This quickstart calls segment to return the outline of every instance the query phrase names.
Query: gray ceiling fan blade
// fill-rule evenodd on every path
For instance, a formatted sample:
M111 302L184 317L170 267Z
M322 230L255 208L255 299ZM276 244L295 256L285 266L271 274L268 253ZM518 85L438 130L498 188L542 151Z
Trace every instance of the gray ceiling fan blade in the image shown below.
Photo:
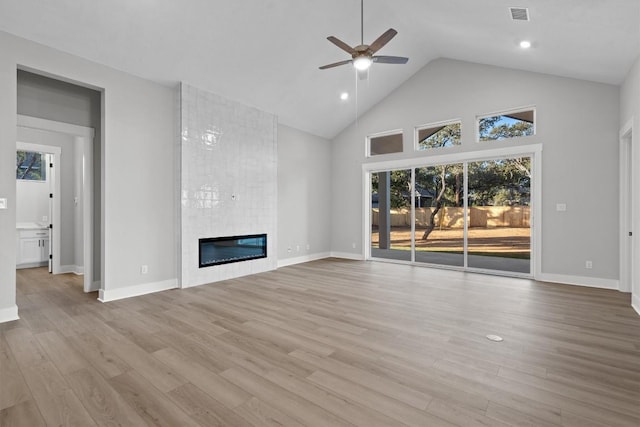
M344 60L335 63L329 64L320 67L318 68L322 70L348 64L352 62L352 60Z
M350 46L344 42L333 36L330 36L326 38L328 40L343 50L352 55L356 53L355 49Z
M370 50L372 54L378 51L390 41L397 33L396 29L391 28L384 33L379 37L369 46L369 50Z
M392 64L405 64L407 63L409 59L405 57L391 56L375 56L372 58L373 62L379 63Z

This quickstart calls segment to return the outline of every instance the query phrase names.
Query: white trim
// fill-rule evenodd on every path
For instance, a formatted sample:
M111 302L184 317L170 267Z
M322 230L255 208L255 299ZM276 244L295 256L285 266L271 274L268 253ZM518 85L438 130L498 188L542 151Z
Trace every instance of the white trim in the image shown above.
M321 253L306 255L298 257L289 258L278 260L277 264L277 268L280 268L292 265L313 261L330 257L330 251Z
M162 291L178 288L177 279L171 279L159 282L153 282L119 288L110 290L108 289L100 289L98 300L102 302L106 302L128 298Z
M589 277L568 275L554 274L544 273L534 279L537 281L557 283L562 284L588 287L606 289L619 290L619 281L614 279L609 279Z
M361 261L365 260L364 256L362 254L358 254L342 252L333 252L333 250L330 254L330 257L335 258L339 258L344 259Z
M624 292L631 292L633 279L633 264L632 260L633 246L633 239L628 237L628 232L633 229L632 224L633 216L631 212L633 208L632 201L629 196L633 194L631 191L633 185L632 182L633 159L631 158L633 150L632 135L632 121L630 121L620 130L619 139L619 250L619 268L620 290Z
M38 130L48 131L62 133L75 136L93 139L96 131L92 128L44 119L19 114L17 117L17 125L20 127L25 127Z
M13 306L2 309L0 309L0 323L8 322L12 321L19 320L18 312L18 308L17 305L13 305Z
M362 170L366 172L375 172L388 170L407 169L417 167L426 167L436 165L455 163L468 162L515 156L538 155L542 152L544 146L540 143L534 144L520 145L498 148L477 150L470 152L462 152L429 156L414 157L406 159L392 160L376 162L367 162L362 164Z
M73 265L61 265L59 271L60 274L68 273L72 273L76 275L82 275L84 274L84 270L83 266Z
M640 315L640 296L636 295L633 295L632 298L632 304L631 304L634 310Z

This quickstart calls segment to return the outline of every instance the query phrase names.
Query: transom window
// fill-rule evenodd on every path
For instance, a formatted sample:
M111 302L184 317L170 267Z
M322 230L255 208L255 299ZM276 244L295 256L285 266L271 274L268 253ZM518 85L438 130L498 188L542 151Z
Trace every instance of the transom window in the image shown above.
M521 137L535 135L535 109L528 109L483 116L478 117L478 141L488 141L501 140Z
M456 121L444 122L427 125L416 128L417 150L425 150L435 148L443 148L461 145L461 121L457 120Z
M386 154L399 153L403 152L403 135L402 131L392 131L382 134L374 135L367 137L368 145L368 155L373 156Z

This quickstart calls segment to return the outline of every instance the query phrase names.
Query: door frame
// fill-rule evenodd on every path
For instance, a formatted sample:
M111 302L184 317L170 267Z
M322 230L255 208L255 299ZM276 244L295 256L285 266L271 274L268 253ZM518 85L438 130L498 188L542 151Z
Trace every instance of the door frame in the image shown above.
M537 280L542 274L541 258L542 260L541 248L542 230L541 225L542 209L541 205L542 195L541 187L542 175L542 167L541 163L543 144L538 143L534 144L451 154L418 157L407 159L362 163L363 177L362 181L363 197L363 238L364 260L371 260L371 205L371 187L370 182L372 173L388 170L408 169L445 164L470 162L498 158L526 156L531 157L532 167L531 197L532 205L530 222L531 232L531 250L530 273L526 275L500 271L462 268L449 266L436 266L438 268L488 273L496 275L504 275L514 277L532 277ZM387 261L402 263L415 264L407 261ZM386 261L376 257L375 261Z
M619 238L620 257L619 290L623 292L632 292L632 285L634 281L636 273L633 266L634 247L634 241L638 237L627 234L633 231L634 209L634 175L633 160L634 152L637 148L633 145L633 120L629 120L621 129L619 135L620 148L619 151L619 184L620 188L619 199L620 206L619 211L619 225L620 229Z
M93 146L95 130L92 128L27 116L18 114L17 119L17 125L24 128L65 134L74 137L74 144L82 150L82 189L83 193L82 202L83 228L83 258L84 292L90 292L99 290L93 283L93 231L94 205L93 182ZM57 237L60 229L60 205L59 200L54 205L54 213L52 234L54 253L53 266L53 274L58 274L60 270L60 241ZM56 179L57 193L60 194L60 180ZM41 147L53 148L45 145Z

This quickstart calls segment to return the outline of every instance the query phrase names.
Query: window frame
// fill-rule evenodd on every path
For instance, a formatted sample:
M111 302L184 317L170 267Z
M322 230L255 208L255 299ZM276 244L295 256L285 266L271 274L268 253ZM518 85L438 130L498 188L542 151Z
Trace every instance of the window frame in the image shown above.
M368 158L404 153L404 130L400 128L392 130L375 133L367 135L365 139L365 157ZM371 139L383 137L394 135L400 135L402 140L402 150L390 153L372 154L371 151Z
M446 149L450 149L464 145L462 143L463 122L461 118L456 118L437 122L432 122L427 124L421 125L414 127L414 152L429 152L432 148ZM420 148L419 132L422 130L431 128L435 127L451 125L451 124L460 123L460 144L448 147L442 147Z
M501 110L494 112L478 115L476 115L475 122L475 143L488 143L517 139L529 137L537 135L537 110L535 105L529 105L505 110ZM533 112L533 133L530 135L492 140L480 140L480 120L488 117L503 116L518 113L528 112L529 111Z

